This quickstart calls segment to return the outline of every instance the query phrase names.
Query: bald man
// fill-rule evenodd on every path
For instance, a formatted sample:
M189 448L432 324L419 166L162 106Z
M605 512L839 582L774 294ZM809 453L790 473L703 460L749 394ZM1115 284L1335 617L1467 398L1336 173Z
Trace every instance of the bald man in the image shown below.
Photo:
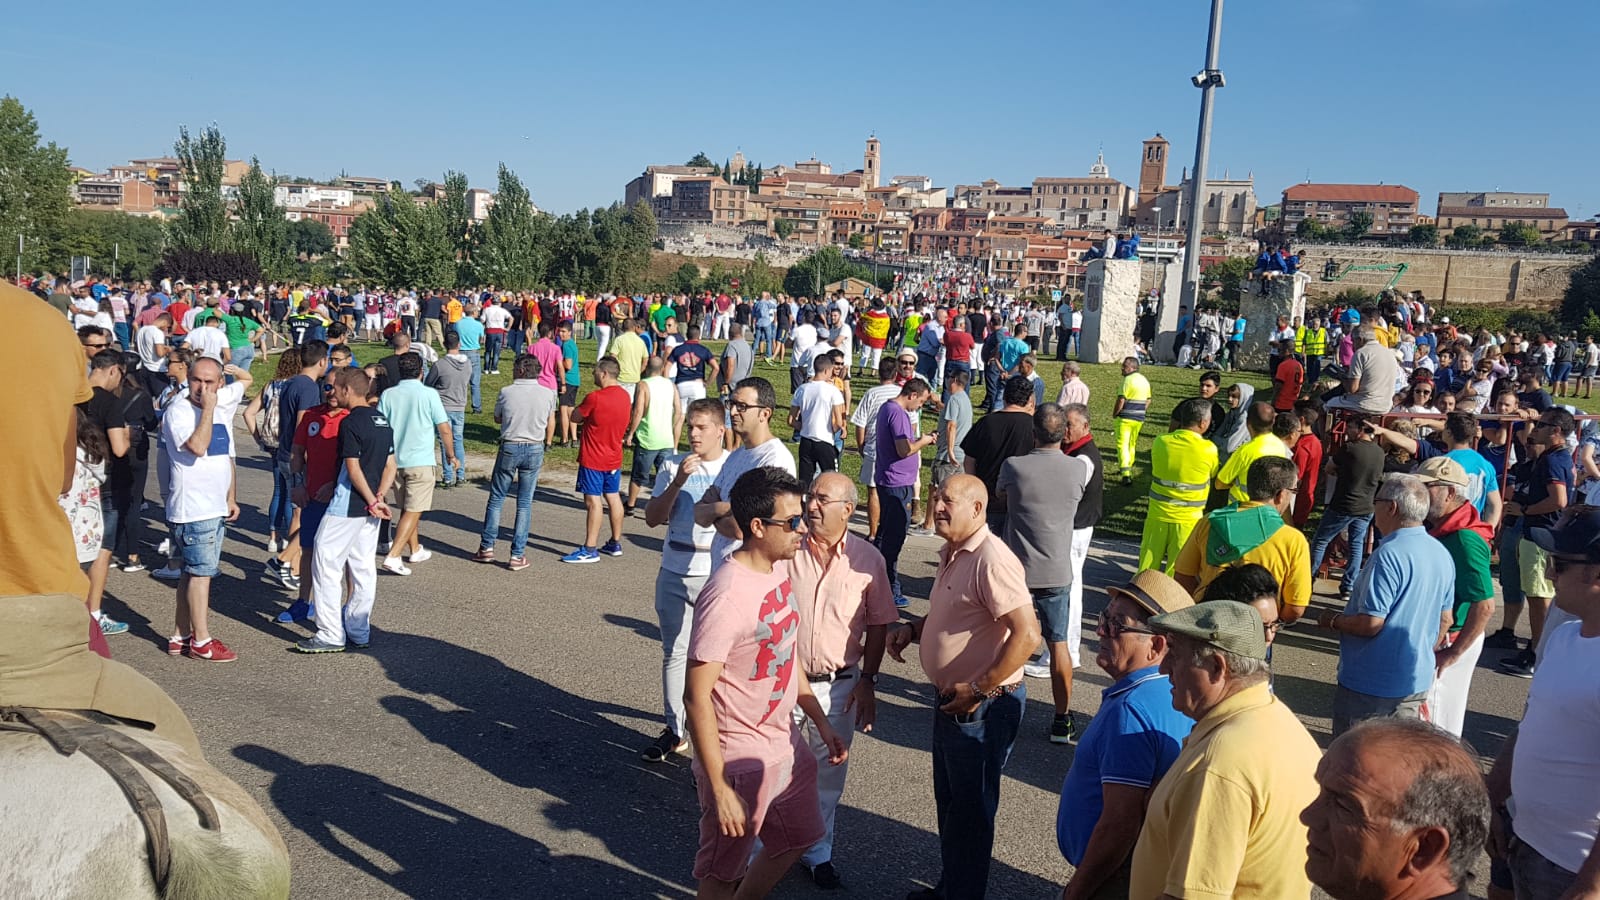
M986 525L987 488L978 477L962 474L947 479L932 496L936 533L945 539L925 620L902 623L889 634L889 651L898 661L911 642L920 641L920 662L936 690L932 751L943 871L936 887L907 895L914 898L979 897L985 894L994 838L994 819L999 801L1000 774L1018 733L1026 698L1022 667L1041 639L1023 564Z
M858 498L853 481L842 473L829 472L815 478L804 506L809 531L790 567L793 603L801 615L796 658L834 730L849 747L854 730L871 731L875 720L875 687L886 643L887 627L898 619L884 558L870 542L848 531ZM836 889L843 883L831 861L836 810L843 791L849 758L841 765L818 766L818 794L826 835L801 857L818 888ZM795 722L818 759L828 760L831 750L803 713Z

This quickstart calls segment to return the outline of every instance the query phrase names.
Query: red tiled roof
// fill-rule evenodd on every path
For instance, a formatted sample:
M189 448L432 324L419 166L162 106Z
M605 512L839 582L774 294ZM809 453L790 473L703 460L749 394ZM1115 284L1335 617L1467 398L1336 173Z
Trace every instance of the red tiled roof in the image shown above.
M1439 217L1468 218L1548 219L1567 219L1568 215L1564 208L1550 207L1518 207L1490 206L1488 207L1443 207L1438 210Z
M1301 183L1285 189L1282 195L1285 201L1415 203L1419 198L1418 192L1400 185L1330 184Z

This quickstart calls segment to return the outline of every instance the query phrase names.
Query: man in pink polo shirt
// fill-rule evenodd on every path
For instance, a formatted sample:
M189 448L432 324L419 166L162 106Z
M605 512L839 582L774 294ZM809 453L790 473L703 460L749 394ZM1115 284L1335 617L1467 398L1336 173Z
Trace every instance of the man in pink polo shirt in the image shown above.
M856 505L856 489L849 477L833 471L816 477L806 501L807 536L790 564L794 602L800 614L798 649L800 667L834 731L849 748L855 727L871 732L875 719L875 687L886 643L887 626L898 620L884 558L870 542L848 531ZM825 829L824 837L801 857L819 888L834 890L842 885L832 861L835 812L843 792L848 765L822 766L832 750L797 712L795 719L818 761L818 797Z
M562 374L564 370L562 348L555 338L557 324L551 320L540 321L538 327L539 339L527 351L541 362L539 384L559 394L562 388Z
M1027 699L1022 668L1041 636L1022 564L1013 552L986 527L987 487L973 475L957 475L945 480L934 495L936 531L945 541L929 600L930 612L923 621L903 623L889 634L889 651L898 661L911 641L921 641L920 662L937 692L932 745L935 792L943 868L937 887L909 893L908 900L984 897L991 860L1001 771L1015 741Z
M797 703L810 719L835 766L848 756L843 737L835 733L804 677L796 677L796 648L801 619L792 602L790 564L807 532L799 482L781 467L758 467L742 474L730 489L730 515L745 537L740 545L713 574L698 596L688 651L685 697L689 729L695 752L693 766L701 807L699 848L693 865L700 898L763 898L800 856L825 834L817 798L817 762L790 718ZM763 847L752 860L757 838Z

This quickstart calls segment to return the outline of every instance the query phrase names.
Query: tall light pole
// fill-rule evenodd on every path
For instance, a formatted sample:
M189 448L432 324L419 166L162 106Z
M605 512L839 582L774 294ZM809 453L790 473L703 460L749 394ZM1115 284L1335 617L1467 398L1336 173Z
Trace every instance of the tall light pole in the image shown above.
M1189 204L1191 219L1187 226L1181 304L1195 310L1199 292L1199 270L1200 242L1203 216L1201 202L1208 163L1214 92L1226 83L1219 66L1221 27L1224 0L1212 0L1205 68L1191 79L1191 83L1202 90L1194 166L1190 181Z

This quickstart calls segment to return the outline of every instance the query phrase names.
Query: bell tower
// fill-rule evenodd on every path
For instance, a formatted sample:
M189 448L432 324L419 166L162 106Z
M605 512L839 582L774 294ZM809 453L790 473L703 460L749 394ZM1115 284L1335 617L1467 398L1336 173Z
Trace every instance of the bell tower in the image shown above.
M880 186L881 173L880 142L875 136L868 136L864 156L863 175L866 189L876 188Z
M1137 202L1141 207L1154 199L1164 186L1169 142L1158 132L1154 137L1143 142L1143 152L1140 170Z

